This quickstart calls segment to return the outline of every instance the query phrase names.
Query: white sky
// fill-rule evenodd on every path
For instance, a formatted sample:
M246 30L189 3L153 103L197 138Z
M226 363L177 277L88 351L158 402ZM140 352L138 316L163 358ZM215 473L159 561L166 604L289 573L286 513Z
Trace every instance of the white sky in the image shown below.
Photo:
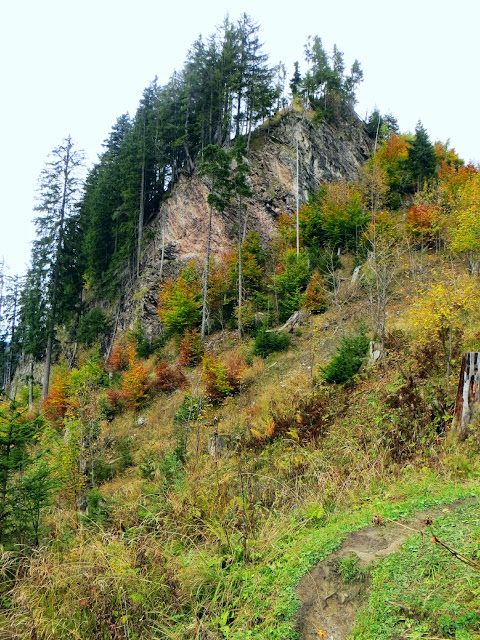
M0 258L4 255L10 274L24 272L34 234L32 221L37 179L50 151L69 134L93 163L117 117L128 110L133 116L143 90L157 74L160 84L165 84L175 68L181 69L189 47L200 33L207 38L228 12L233 22L245 11L261 24L260 35L273 65L282 60L287 66L287 78L292 77L294 60L303 61L303 48L308 35L319 35L329 53L334 42L344 52L347 67L358 57L364 72L364 81L358 92L357 112L363 117L377 105L383 113L392 111L403 131L413 131L420 118L433 140L449 141L464 160L480 161L478 56L479 0L463 0L457 4L440 0L362 0L299 0L282 3L278 0L246 0L241 4L216 0L184 0L179 2L155 0L22 0L6 0L1 11L0 38L0 120L2 128L0 156Z

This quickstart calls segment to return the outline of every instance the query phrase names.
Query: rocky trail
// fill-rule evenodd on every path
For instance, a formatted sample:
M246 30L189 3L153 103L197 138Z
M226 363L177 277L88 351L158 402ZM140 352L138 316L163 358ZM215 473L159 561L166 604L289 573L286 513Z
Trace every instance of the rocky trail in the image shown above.
M368 572L364 572L363 579L355 579L347 583L338 569L344 558L352 558L360 572L367 567L372 568L385 557L400 550L401 546L406 539L417 534L428 517L432 519L453 511L470 500L460 500L442 509L423 511L403 522L398 521L383 523L379 520L377 524L354 532L345 539L340 549L321 562L302 578L296 591L302 606L296 615L296 625L299 635L299 640L318 640L323 637L329 640L346 640L353 628L358 613L367 602L369 590L369 581ZM429 544L427 535L425 544Z

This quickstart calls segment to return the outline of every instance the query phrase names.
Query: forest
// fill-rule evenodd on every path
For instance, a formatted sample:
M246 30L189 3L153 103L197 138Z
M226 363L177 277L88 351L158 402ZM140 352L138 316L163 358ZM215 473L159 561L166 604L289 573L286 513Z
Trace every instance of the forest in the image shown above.
M344 590L357 583L362 612L348 631L348 638L477 638L480 627L478 481L480 471L478 418L466 426L453 420L462 354L480 351L478 307L480 174L478 166L465 163L448 143L432 141L421 121L413 133L400 132L395 116L374 110L364 123L355 112L355 92L364 76L358 60L347 73L341 50L326 51L319 36L307 39L303 74L297 62L289 79L284 65L270 66L255 21L244 13L236 23L226 19L211 37L194 41L182 70L161 87L155 79L144 91L134 117L124 113L113 126L96 164L87 171L83 153L68 136L54 148L39 179L31 264L25 277L0 275L0 636L26 639L287 639L328 638L328 623L307 629L301 614L306 601L297 589L302 576L337 552L348 535L371 525L385 526L429 509L436 511L404 548L377 566L341 553L329 565ZM355 130L368 154L354 178L325 181L298 203L299 186L285 197L285 209L272 217L273 233L267 234L253 218L259 160L271 144L289 159L289 190L297 178L299 126L352 142ZM181 261L168 253L161 225L155 285L156 334L150 334L134 314L127 330L118 330L118 313L127 291L133 291L132 306L144 300L144 254L155 233L153 224L182 181L195 179L204 185L207 239L203 255ZM212 247L212 221L228 214L232 221L227 251L219 255ZM293 144L285 151L279 127L288 132Z

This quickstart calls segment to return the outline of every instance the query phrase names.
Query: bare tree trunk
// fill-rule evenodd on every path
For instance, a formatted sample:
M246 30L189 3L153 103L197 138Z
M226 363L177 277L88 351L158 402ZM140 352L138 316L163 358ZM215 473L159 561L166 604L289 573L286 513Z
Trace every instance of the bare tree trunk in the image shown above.
M145 178L145 122L144 124L143 152L142 163L140 193L140 204L139 208L138 229L137 255L136 266L136 273L138 279L140 271L141 247L142 239L143 235L144 213L144 200Z
M298 145L298 139L296 145L296 244L297 260L299 256L299 168Z
M33 407L33 389L34 367L34 360L32 354L30 357L30 370L28 388L29 392L29 396L28 403L29 411L32 411Z
M242 320L242 234L242 198L243 197L239 196L238 228L238 268L239 272L238 281L238 332L240 339L243 333Z
M52 300L49 323L48 324L48 331L46 352L43 381L42 398L43 400L48 393L50 376L53 344L53 336L56 310L57 284L58 280L57 275L58 270L55 267L55 272L53 288Z
M163 273L164 260L165 250L165 215L163 211L161 221L161 236L162 240L161 255L160 270L159 277L161 280Z
M212 218L213 208L210 204L209 213L209 219L208 234L207 245L206 260L204 280L203 302L202 311L201 336L202 343L205 339L206 330L207 314L208 280L209 282L209 264L211 249Z

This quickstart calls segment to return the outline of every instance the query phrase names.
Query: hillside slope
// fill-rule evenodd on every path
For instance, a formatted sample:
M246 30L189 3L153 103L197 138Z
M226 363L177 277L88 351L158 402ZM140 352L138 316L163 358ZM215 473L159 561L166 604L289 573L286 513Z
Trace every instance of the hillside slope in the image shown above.
M276 220L280 214L294 215L296 204L296 146L298 142L299 166L299 205L307 201L309 193L315 193L322 183L343 179L348 181L357 179L359 169L372 152L373 142L367 133L363 122L356 118L350 122L341 121L336 127L324 121L312 124L312 114L292 108L257 130L254 134L248 159L253 197L246 200L246 230L256 230L266 244L275 236ZM159 332L157 308L163 241L165 245L163 277L176 269L175 261L205 260L208 229L208 187L205 181L195 175L190 178L182 177L174 187L172 195L163 203L157 216L145 229L145 235L148 239L142 255L140 279L132 281L122 298L118 324L118 330L132 329L134 322L140 322L150 337ZM235 205L229 205L223 213L213 210L212 229L212 254L219 259L236 243L237 226ZM143 298L131 300L137 291L143 291Z

